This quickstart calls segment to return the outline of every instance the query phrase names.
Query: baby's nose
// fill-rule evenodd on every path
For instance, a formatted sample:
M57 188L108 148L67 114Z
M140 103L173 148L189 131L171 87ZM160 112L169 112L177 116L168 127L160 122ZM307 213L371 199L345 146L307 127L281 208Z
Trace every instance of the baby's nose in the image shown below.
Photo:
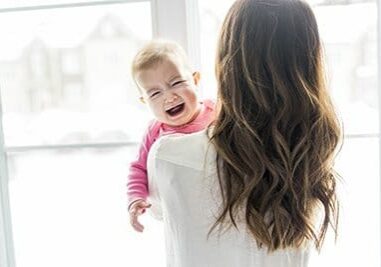
M171 95L166 98L166 102L168 103L171 103L177 100L178 98L178 96L174 94Z

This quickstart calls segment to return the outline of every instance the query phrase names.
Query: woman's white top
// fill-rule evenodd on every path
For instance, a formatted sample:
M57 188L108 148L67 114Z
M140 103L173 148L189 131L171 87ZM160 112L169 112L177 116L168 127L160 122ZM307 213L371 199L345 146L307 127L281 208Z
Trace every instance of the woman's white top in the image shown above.
M242 219L238 224L239 231L233 227L226 232L215 231L207 238L208 231L215 221L219 212L222 203L216 171L216 152L208 138L206 130L193 134L165 136L159 139L152 147L148 157L147 167L148 171L150 196L149 201L153 204L150 209L153 216L163 221L166 241L166 254L167 266L174 267L299 267L308 266L309 249L293 250L283 250L268 254L266 249L258 248L253 238L245 229L245 224Z

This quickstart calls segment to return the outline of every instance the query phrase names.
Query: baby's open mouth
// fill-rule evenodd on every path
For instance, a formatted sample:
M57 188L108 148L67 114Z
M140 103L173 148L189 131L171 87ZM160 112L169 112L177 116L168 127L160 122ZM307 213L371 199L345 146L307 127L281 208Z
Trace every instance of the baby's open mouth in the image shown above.
M180 104L175 106L165 111L171 116L175 116L182 112L184 110L185 104L186 103L182 103Z

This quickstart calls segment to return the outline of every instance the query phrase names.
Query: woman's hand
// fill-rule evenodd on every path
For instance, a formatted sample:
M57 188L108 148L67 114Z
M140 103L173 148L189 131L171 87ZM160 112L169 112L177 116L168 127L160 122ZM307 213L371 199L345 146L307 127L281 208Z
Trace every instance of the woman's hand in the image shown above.
M138 232L143 232L144 228L144 227L138 220L138 216L142 215L145 212L146 208L150 208L152 206L144 200L138 200L134 202L131 205L129 209L130 219L130 223L133 228Z

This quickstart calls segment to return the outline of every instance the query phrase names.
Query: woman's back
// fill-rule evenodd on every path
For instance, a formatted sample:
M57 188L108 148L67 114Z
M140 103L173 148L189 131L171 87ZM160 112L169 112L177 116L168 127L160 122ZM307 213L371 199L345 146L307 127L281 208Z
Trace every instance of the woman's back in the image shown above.
M161 207L166 233L169 266L181 267L190 266L278 266L307 266L309 247L321 248L329 226L337 233L338 203L336 196L336 183L338 176L333 167L342 135L341 127L330 98L324 77L323 53L316 20L312 10L304 0L236 0L229 10L223 23L218 43L216 61L216 74L218 94L217 115L208 137L205 132L184 136L162 138L154 147L149 159L150 192L152 196L153 208ZM321 222L316 222L316 214L321 214Z
M230 267L234 266L283 267L298 267L307 266L309 252L307 248L296 250L278 250L269 254L266 248L258 248L255 240L246 229L245 220L238 215L236 221L238 229L231 227L225 231L213 231L208 239L208 232L219 214L222 203L219 189L216 165L216 151L210 143L206 130L198 133L187 135L167 136L157 141L152 148L148 160L149 187L153 212L155 216L164 220L167 249L167 258L168 266L183 267L191 266Z

